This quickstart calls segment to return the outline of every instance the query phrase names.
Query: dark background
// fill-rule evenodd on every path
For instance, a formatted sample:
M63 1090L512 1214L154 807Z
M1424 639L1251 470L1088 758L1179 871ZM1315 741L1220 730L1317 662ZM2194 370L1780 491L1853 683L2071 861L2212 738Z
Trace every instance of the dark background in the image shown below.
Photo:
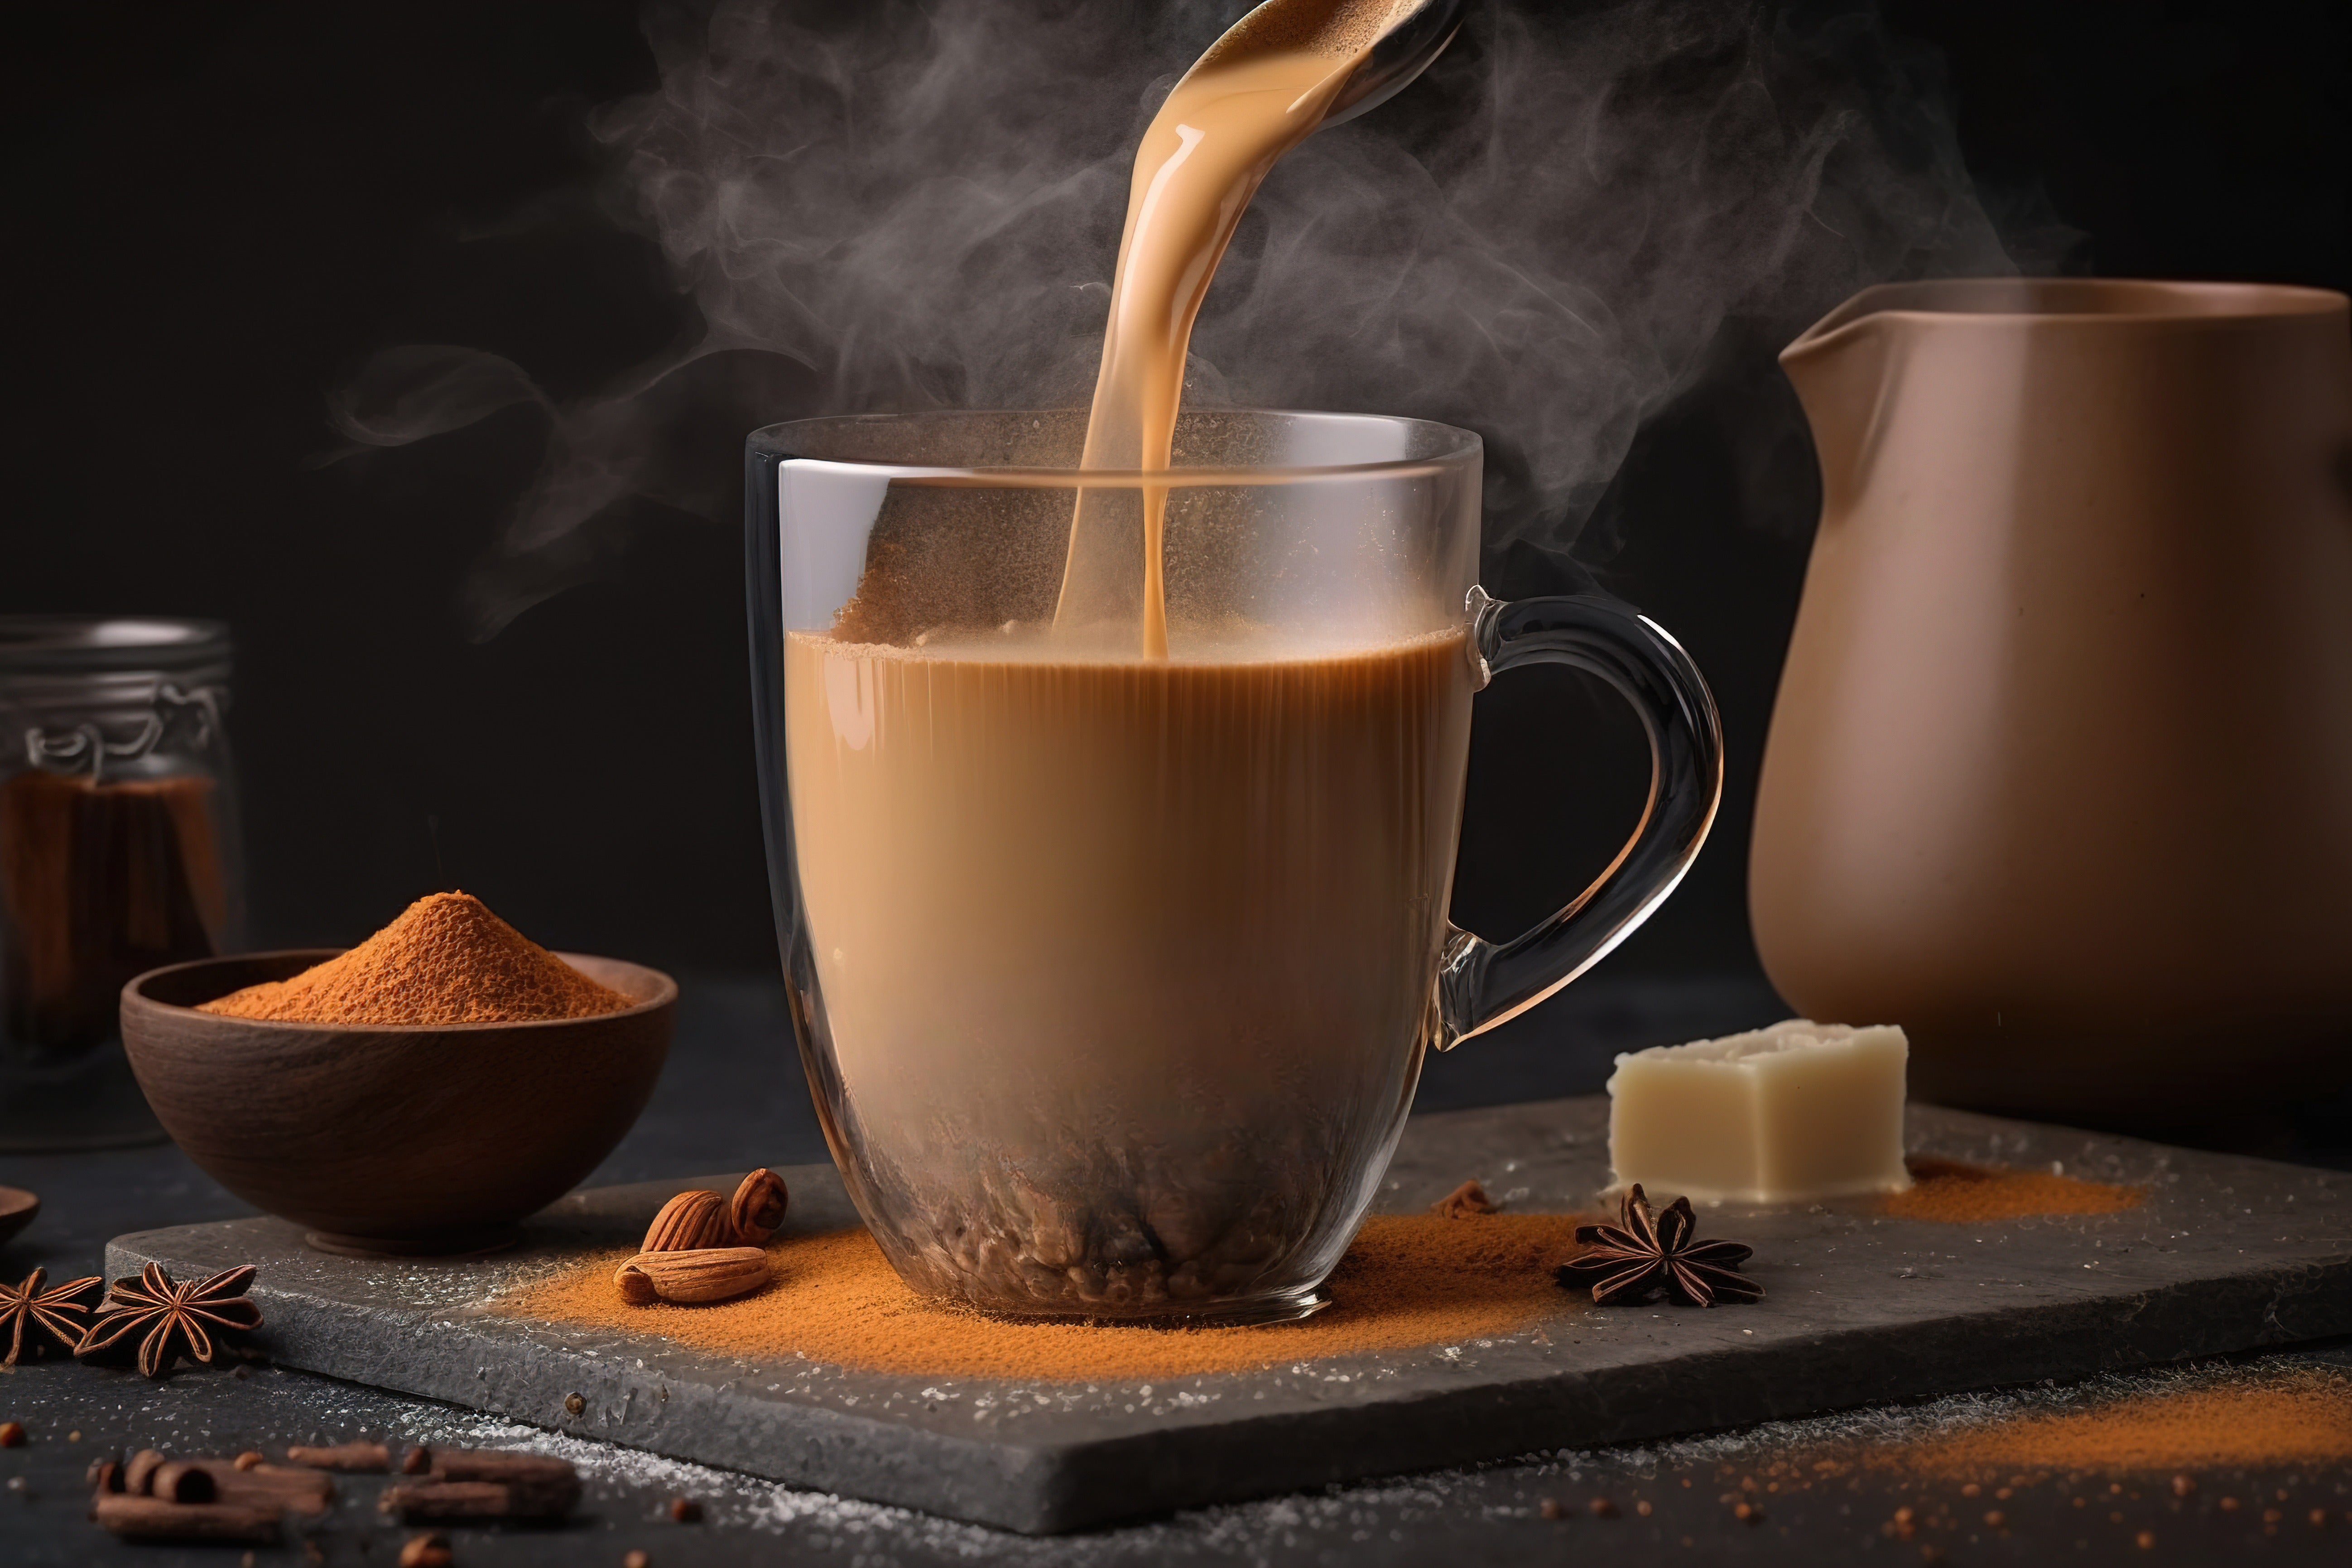
M257 945L352 942L434 886L464 886L541 941L704 973L774 964L751 768L736 526L649 510L628 516L618 565L477 645L463 636L455 595L538 460L537 415L520 409L415 447L324 468L326 393L370 352L409 341L478 345L518 359L557 395L585 392L676 338L688 323L654 247L593 215L597 154L583 113L656 80L632 0L538 5L23 6L11 13L8 471L14 490L0 532L0 610L199 614L233 622L241 649L231 728L243 769ZM2004 0L1889 0L1888 27L1945 54L1969 165L1997 190L2042 189L2057 218L2082 232L2067 270L2347 286L2346 6L2285 0L2097 7ZM1715 838L1680 895L1609 963L1620 976L1753 975L1742 889L1751 788L1805 560L1810 466L1783 464L1760 499L1724 443L1726 400L1780 397L1765 343L1748 345L1751 373L1703 387L1647 427L1608 503L1624 542L1585 564L1685 640L1721 700L1729 751L1727 800ZM1455 918L1496 936L1531 922L1602 864L1636 814L1644 763L1633 720L1569 674L1516 676L1481 697ZM1541 559L1515 559L1498 587L1519 594L1566 581ZM493 238L467 237L530 206L551 216ZM732 465L740 429L712 432L712 463ZM762 420L822 411L780 405Z

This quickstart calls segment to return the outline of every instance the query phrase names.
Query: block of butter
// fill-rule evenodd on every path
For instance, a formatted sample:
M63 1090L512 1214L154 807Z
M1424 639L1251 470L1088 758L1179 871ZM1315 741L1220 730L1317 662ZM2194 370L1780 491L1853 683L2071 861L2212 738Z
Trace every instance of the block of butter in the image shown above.
M1898 1026L1855 1027L1793 1019L1749 1033L1620 1055L1612 1079L1611 1152L1616 1185L1640 1183L1660 1201L1678 1193L1697 1201L1774 1204L1895 1190L1907 1186L1903 1140L1908 1040Z

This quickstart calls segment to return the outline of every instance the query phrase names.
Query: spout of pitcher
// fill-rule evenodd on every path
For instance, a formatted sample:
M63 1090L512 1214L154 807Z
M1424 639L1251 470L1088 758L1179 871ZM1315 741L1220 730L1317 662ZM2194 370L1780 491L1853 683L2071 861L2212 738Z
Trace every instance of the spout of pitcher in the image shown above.
M1921 308L1917 285L1895 284L1869 287L1842 303L1791 342L1779 355L1780 363L1794 389L1810 427L1821 474L1825 518L1834 513L1861 490L1874 441L1889 415L1898 363L1895 321L1899 312Z
M1923 333L1949 330L1958 322L2000 316L2031 316L2073 307L2067 301L2095 280L1991 277L1920 280L1875 285L1857 292L1801 333L1779 356L1811 426L1822 474L1825 518L1837 512L1861 490L1878 444L1891 426L1910 353Z

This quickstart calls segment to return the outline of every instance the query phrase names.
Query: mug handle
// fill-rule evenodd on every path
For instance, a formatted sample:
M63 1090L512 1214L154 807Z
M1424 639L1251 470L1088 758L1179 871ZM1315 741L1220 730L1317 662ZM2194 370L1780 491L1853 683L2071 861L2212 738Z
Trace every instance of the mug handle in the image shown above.
M1449 924L1434 997L1433 1048L1443 1050L1516 1016L1573 981L1638 928L1674 891L1704 844L1720 804L1723 743L1717 710L1704 679L1681 646L1660 626L1631 606L1603 595L1546 595L1506 604L1472 586L1465 605L1472 617L1471 650L1482 689L1493 675L1525 664L1564 663L1605 679L1635 709L1650 740L1654 772L1648 801L1635 833L1597 880L1561 910L1514 940L1496 944Z

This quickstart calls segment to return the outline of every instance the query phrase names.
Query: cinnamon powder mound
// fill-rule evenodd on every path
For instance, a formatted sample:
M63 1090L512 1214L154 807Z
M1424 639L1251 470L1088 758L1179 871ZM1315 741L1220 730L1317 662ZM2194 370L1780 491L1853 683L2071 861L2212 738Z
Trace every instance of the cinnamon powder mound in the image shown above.
M1234 1372L1302 1360L1414 1348L1516 1331L1579 1308L1553 1281L1551 1269L1575 1254L1575 1215L1497 1215L1464 1222L1427 1214L1371 1216L1325 1288L1334 1303L1310 1318L1288 1323L1237 1328L1173 1328L999 1319L917 1296L903 1285L864 1229L794 1237L770 1249L776 1282L759 1294L713 1305L625 1305L611 1278L625 1252L598 1257L501 1299L496 1311L596 1331L658 1334L699 1350L749 1357L792 1358L897 1374L1083 1382Z
M585 1017L634 1006L633 999L588 977L522 935L469 894L453 892L427 895L363 944L283 982L267 982L199 1005L200 1011L251 1019L360 1025L434 1025L511 1022Z
M1907 1162L1915 1184L1901 1192L1885 1194L1879 1201L1879 1212L1897 1217L1960 1224L2033 1216L2093 1215L2116 1212L2139 1205L2146 1198L2145 1189L2089 1182L2050 1173L1977 1165L1944 1159L1915 1158Z
M2322 1368L2296 1368L2246 1383L2126 1397L2091 1410L2062 1415L2020 1416L1875 1453L1865 1462L1919 1473L1960 1478L2022 1471L2130 1472L2352 1461L2352 1377Z

